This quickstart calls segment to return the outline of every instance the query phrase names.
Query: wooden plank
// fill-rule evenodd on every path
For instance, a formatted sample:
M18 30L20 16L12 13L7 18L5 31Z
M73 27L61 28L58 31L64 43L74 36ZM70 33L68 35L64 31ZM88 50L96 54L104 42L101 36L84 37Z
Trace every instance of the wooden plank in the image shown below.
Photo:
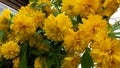
M0 2L1 2L7 5L8 6L9 6L15 9L16 10L17 10L22 6L24 6L28 4L28 0L0 0Z

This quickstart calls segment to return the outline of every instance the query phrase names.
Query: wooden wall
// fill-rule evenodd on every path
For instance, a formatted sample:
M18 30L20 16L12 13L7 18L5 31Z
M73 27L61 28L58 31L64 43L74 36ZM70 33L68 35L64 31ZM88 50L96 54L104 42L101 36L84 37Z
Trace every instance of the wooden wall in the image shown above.
M28 4L28 0L0 0L0 2L1 2L15 9L16 10L17 10L21 7L19 6L24 6Z

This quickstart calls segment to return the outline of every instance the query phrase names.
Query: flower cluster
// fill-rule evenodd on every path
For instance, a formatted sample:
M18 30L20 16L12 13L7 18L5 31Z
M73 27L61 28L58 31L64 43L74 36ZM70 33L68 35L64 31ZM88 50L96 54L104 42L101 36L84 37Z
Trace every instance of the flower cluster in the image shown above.
M120 4L120 0L30 0L29 4L27 6L23 6L19 9L17 14L13 15L11 11L7 9L4 10L0 15L0 68L12 68L68 68L66 67L73 68L78 68L78 67L80 63L82 68L89 68L93 67L98 68L119 68L120 66L120 39L119 41L120 35L120 31L117 31L120 29L120 25L119 21L115 22L115 24L110 24L109 20L111 16L118 8Z

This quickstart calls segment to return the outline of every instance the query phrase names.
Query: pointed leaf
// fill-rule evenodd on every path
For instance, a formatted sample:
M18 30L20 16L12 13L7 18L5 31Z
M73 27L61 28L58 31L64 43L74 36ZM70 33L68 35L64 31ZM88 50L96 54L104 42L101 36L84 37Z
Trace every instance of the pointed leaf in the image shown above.
M90 49L88 48L87 48L81 59L81 64L82 68L91 68L93 65L93 61L91 57L89 51L90 53Z
M20 61L19 68L28 68L27 65L27 43L26 42L21 46L21 50Z

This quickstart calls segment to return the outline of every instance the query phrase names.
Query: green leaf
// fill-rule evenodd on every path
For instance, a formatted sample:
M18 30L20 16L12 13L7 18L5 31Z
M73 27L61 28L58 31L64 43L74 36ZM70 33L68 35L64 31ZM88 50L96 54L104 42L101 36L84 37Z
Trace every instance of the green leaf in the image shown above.
M120 38L120 31L118 32L116 32L116 30L120 30L120 24L117 22L109 28L112 28L109 30L111 30L109 34L108 35L109 37L116 38Z
M0 60L0 68L2 68L3 64L4 66L6 62L6 60L2 60L1 62Z
M30 52L31 54L39 56L45 54L47 54L47 51L39 50L35 48L32 48Z
M30 7L35 8L35 6L38 4L36 3L32 3L30 6Z
M56 16L60 13L58 12L54 12L53 15Z
M10 16L9 25L11 25L13 23L12 20L14 16L11 12Z
M40 55L39 50L35 49L31 49L30 53L31 51L31 54L36 55Z
M38 6L41 8L42 8L46 6L48 6L48 4L47 3L43 3Z
M19 68L28 68L27 65L27 43L26 42L21 46L21 50L20 61Z
M45 60L45 58L41 58L42 64L42 68L47 68Z
M3 41L5 37L5 33L4 30L0 30L0 41Z
M31 2L38 2L38 0L28 0Z
M61 63L60 55L59 55L56 53L50 52L48 56L46 57L47 63L48 68L60 68L61 67L60 63Z
M35 1L35 3L33 3L32 2L31 7L35 9L40 9L45 7L49 5L45 3L39 4L38 5Z
M82 68L89 68L93 67L93 61L90 55L90 50L91 49L87 48L81 59L81 64Z
M48 68L51 68L54 64L55 66L55 58L51 57L53 56L48 56L47 58L47 62Z
M116 30L120 29L120 25L118 25L113 28L115 30Z
M76 17L78 22L80 23L84 23L82 21L82 16L81 18L79 14L77 17Z
M20 63L19 68L27 68L27 61L26 52L24 52L24 54L20 61Z
M52 45L50 44L50 40L46 39L43 39L42 42L47 45L48 45L49 49Z
M4 60L0 61L0 68L7 68L5 67L10 68L12 67L12 61L11 60L7 60L3 59Z
M38 30L36 33L36 35L43 34L46 32L43 30Z

